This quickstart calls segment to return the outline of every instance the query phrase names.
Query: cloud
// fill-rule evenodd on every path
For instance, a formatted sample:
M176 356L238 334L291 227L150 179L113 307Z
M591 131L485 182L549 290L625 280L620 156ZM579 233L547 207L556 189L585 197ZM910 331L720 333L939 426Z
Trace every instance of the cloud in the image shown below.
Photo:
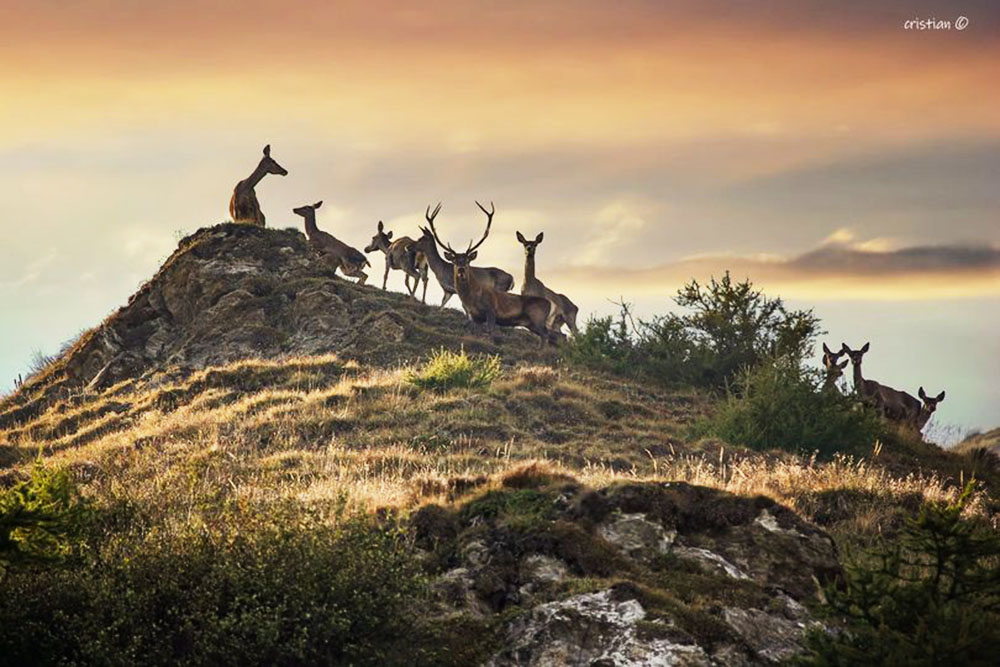
M555 271L562 280L575 282L582 289L630 293L668 293L693 278L702 279L728 271L740 279L747 277L758 284L787 296L830 299L914 299L1000 295L1000 246L985 243L925 245L890 248L891 239L859 240L847 229L836 230L817 248L792 256L719 254L704 254L644 268L610 268L603 266L574 266Z

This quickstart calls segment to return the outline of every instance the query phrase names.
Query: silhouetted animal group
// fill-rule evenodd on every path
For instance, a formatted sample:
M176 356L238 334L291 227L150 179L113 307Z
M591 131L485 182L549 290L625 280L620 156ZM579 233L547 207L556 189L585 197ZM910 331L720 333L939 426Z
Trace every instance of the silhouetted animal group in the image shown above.
M830 390L836 390L836 383L849 362L853 365L853 379L854 391L863 403L876 409L881 416L893 422L918 432L922 431L936 409L938 404L944 400L946 392L942 391L935 397L928 396L921 385L918 391L919 400L906 392L897 390L873 380L864 378L862 374L862 357L870 350L870 345L867 341L864 346L857 350L853 350L843 343L841 349L835 353L824 342L823 347L823 363L826 373L825 387ZM839 358L846 354L848 359L840 363Z
M382 220L377 223L377 231L364 253L382 251L386 257L382 288L386 289L389 270L402 270L407 291L414 299L419 283L423 283L421 302L425 302L429 268L433 272L444 292L442 308L456 292L470 321L485 326L491 336L496 326L525 327L539 336L540 344L555 343L565 338L561 330L564 325L576 335L578 308L569 298L548 288L535 274L535 257L537 246L544 240L541 232L530 242L518 231L515 238L524 246L526 257L521 295L510 293L515 283L512 275L496 267L471 267L471 262L477 258L477 248L487 239L495 212L495 205L489 210L475 202L487 217L486 228L481 240L459 253L439 238L433 222L441 209L440 202L432 212L428 206L425 215L428 227L420 227L421 237L416 240L406 236L393 240L393 231L386 231ZM358 278L358 284L364 284L368 275L362 270L371 264L363 253L318 228L316 222L316 211L323 203L319 201L314 204L297 207L292 211L304 219L305 231L311 247L345 275ZM255 186L268 174L288 175L287 171L271 158L269 145L263 149L263 157L250 176L236 185L230 203L230 213L234 222L264 226L265 220L255 193Z

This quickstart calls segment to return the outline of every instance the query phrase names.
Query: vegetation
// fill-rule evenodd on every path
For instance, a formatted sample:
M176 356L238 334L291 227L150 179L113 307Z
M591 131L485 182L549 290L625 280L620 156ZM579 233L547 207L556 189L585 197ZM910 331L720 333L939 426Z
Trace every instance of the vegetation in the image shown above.
M104 520L120 522L92 535L95 550L73 568L48 569L43 577L29 571L10 576L0 597L0 652L10 664L275 664L382 664L395 649L391 637L419 637L403 612L424 586L407 539L394 524L378 525L367 519L352 519L334 527L299 512L231 517L224 522L200 527L187 525L172 533L157 527L142 538L129 529L120 510Z
M688 312L681 314L670 313L646 321L633 319L627 304L621 304L621 312L617 320L608 317L589 320L580 337L573 341L567 353L569 360L592 367L653 379L666 384L721 388L734 379L741 370L754 367L780 356L801 362L811 351L816 337L821 333L818 319L811 310L787 310L781 298L768 298L748 280L734 282L728 272L720 279L711 278L707 285L692 281L679 290L674 299L676 304Z
M786 357L742 371L728 396L709 418L702 420L695 428L696 434L715 436L729 443L763 451L777 449L803 453L816 452L822 458L827 460L839 453L862 455L868 453L885 428L873 411L859 408L853 398L834 391L822 389L822 379L817 373L804 370L797 362Z
M499 356L491 355L468 356L463 348L459 353L442 348L433 354L425 365L418 371L414 371L408 374L407 381L418 388L440 391L455 388L464 388L478 390L487 389L501 374L501 365Z
M818 665L994 665L1000 646L1000 537L994 528L977 517L965 517L972 494L971 482L956 502L925 502L916 517L909 519L898 538L862 555L847 567L847 587L827 590L828 613L847 620L847 632L834 635L818 632L811 636L812 655L807 663Z
M65 470L45 468L39 461L31 471L30 478L0 491L0 581L10 566L63 558L71 552L84 512L76 487Z

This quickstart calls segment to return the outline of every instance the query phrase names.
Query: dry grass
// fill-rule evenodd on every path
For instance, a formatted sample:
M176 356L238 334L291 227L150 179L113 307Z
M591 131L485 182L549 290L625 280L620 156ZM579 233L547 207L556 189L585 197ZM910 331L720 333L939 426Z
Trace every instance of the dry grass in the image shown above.
M364 512L392 506L404 510L429 502L444 502L532 460L597 486L625 479L684 481L747 495L769 495L840 535L871 535L898 527L902 515L925 498L953 498L958 481L932 472L893 473L878 460L837 459L825 464L788 455L762 455L724 448L719 442L687 442L687 425L707 408L707 399L693 392L668 393L606 377L541 366L516 366L485 390L423 391L406 382L411 368L369 369L328 356L271 361L244 361L145 389L129 384L55 404L34 420L0 433L0 452L15 476L23 475L40 450L47 461L74 470L86 493L103 505L136 507L154 525L198 524L231 507L243 512L266 511L276 503L296 503L311 512L325 513L332 507ZM985 498L977 507L988 512Z

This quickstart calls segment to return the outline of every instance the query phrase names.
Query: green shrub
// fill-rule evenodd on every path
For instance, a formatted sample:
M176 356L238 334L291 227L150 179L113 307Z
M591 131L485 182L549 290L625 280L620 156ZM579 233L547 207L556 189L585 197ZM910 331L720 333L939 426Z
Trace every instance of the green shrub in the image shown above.
M785 358L743 371L727 397L711 416L695 425L695 436L714 436L733 444L760 450L779 449L803 453L817 452L821 458L829 458L839 452L858 454L869 453L883 427L875 414L856 405L854 401L834 390L822 390L818 374L800 368L796 361Z
M464 350L457 352L441 349L433 355L419 371L409 373L407 381L418 388L436 390L444 390L455 388L486 389L502 374L499 356L468 356Z
M807 640L812 653L802 662L814 665L994 665L1000 652L1000 534L980 519L963 517L963 510L970 498L971 484L956 503L926 502L916 518L909 519L901 536L865 554L846 567L847 587L828 589L826 612L847 622L847 632L831 635L821 632L812 633Z
M619 318L591 318L579 335L571 340L564 353L567 360L600 369L653 379L666 384L686 384L720 389L735 379L740 369L757 366L774 357L781 356L800 361L811 352L812 344L820 332L819 321L811 310L788 311L780 298L768 298L749 281L734 282L728 272L720 279L711 278L706 286L693 281L679 290L673 301L687 311L681 314L671 313L648 320L634 320L628 304L622 303Z
M64 558L71 552L84 512L78 493L69 474L65 470L45 468L41 463L36 463L29 479L0 492L0 580L11 565Z
M8 664L205 665L387 664L415 649L397 643L419 637L409 609L424 583L408 539L397 527L359 519L335 528L313 524L300 514L256 526L247 517L242 528L221 535L193 528L176 535L155 529L142 536L108 536L109 544L77 568L52 568L39 577L13 571L0 591L0 653Z

